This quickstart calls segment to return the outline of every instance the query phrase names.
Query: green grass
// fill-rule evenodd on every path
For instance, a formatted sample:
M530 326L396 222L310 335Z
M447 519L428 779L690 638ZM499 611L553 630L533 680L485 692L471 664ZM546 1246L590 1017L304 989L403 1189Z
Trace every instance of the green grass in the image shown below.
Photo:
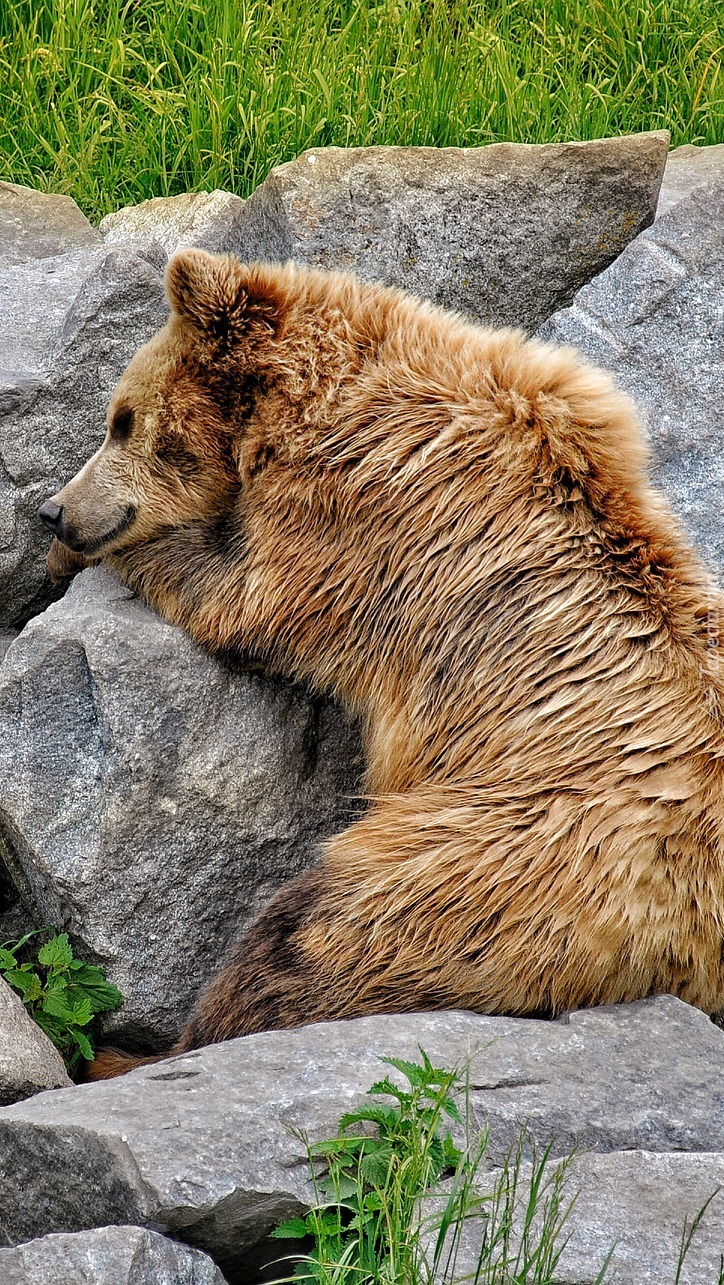
M306 1146L311 1178L311 1209L304 1215L290 1219L273 1233L280 1239L307 1240L308 1250L285 1261L293 1273L277 1277L276 1285L464 1285L554 1285L560 1278L557 1268L570 1234L568 1220L577 1196L568 1183L573 1155L554 1161L552 1143L540 1154L525 1129L500 1166L489 1168L487 1132L475 1136L468 1077L433 1065L422 1048L420 1063L382 1057L407 1083L401 1087L387 1075L367 1091L374 1100L342 1115L336 1136L310 1146L303 1132L296 1135ZM671 1285L680 1285L688 1253L710 1203L719 1194L717 1189L682 1230L677 1264L672 1266ZM611 1245L593 1285L605 1285L609 1263L616 1247ZM719 1269L710 1285L724 1285L724 1254ZM458 1146L446 1126L450 1120L458 1127Z
M91 218L146 197L220 186L247 196L273 166L311 146L389 144L476 146L498 140L535 142L591 138L662 126L671 130L673 144L724 141L724 23L719 0L511 0L217 0L0 0L0 173L15 181L71 194Z

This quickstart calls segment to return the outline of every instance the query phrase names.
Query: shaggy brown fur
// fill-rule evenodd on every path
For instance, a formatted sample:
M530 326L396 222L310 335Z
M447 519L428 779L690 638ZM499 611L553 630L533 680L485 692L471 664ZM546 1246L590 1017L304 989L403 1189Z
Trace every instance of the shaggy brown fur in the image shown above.
M82 558L103 556L148 601L210 649L332 691L365 720L370 812L325 846L322 864L282 889L239 945L237 955L203 994L176 1051L263 1029L370 1013L454 1006L494 1013L543 1014L670 991L710 1012L724 1005L724 874L723 687L717 669L719 599L662 500L645 482L645 452L632 407L605 375L581 364L577 356L508 331L483 330L391 290L291 266L247 266L189 250L168 268L171 321L134 359L113 397L105 446L56 499L64 507L60 535ZM57 575L74 570L57 544L50 557Z

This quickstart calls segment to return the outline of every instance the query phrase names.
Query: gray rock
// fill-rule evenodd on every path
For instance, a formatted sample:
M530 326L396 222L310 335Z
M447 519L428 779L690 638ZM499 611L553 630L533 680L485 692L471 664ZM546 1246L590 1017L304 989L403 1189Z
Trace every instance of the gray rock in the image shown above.
M683 199L651 228L640 235L607 270L579 292L572 306L551 318L538 332L545 339L576 345L589 360L614 372L621 387L634 397L652 445L654 481L665 491L686 530L714 572L724 574L724 527L719 516L724 483L722 354L724 343L724 182Z
M615 258L638 232L652 222L666 158L668 135L662 131L594 142L536 145L501 143L477 149L372 147L355 149L319 148L275 169L244 205L233 250L243 259L295 260L324 268L356 271L363 279L396 286L487 323L533 327L573 298L576 290Z
M563 1207L574 1201L564 1225L558 1246L562 1251L553 1276L557 1285L597 1285L600 1273L610 1254L604 1285L673 1285L678 1278L682 1285L717 1285L724 1244L724 1190L724 1158L724 1154L653 1153L645 1151L625 1151L603 1155L593 1154L576 1156L566 1168ZM456 1281L472 1281L480 1253L481 1223L474 1219L464 1224L456 1264ZM713 1195L690 1246L680 1278L676 1276L683 1232ZM530 1189L531 1166L521 1165L515 1244L519 1244L524 1205ZM481 1194L489 1194L494 1174L479 1189ZM556 1168L552 1164L546 1172L550 1178Z
M112 1226L74 1234L55 1234L9 1249L0 1249L0 1279L4 1285L76 1285L82 1282L86 1285L224 1285L224 1278L211 1259L201 1252L169 1240L155 1232L132 1226Z
M508 1149L512 1127L528 1126L538 1145L572 1139L612 1161L646 1141L664 1182L686 1158L702 1177L691 1190L692 1208L720 1179L724 1137L722 1102L724 1036L701 1014L669 996L625 1006L571 1014L567 1021L550 1022L485 1017L459 1012L376 1017L257 1035L213 1046L137 1071L124 1078L46 1095L0 1110L0 1234L11 1244L53 1231L124 1221L156 1226L208 1251L231 1280L252 1279L261 1261L279 1254L279 1245L266 1239L274 1224L304 1207L313 1197L299 1128L314 1141L333 1134L340 1114L357 1102L380 1073L380 1055L418 1059L421 1045L436 1064L451 1067L470 1059L475 1127L490 1126L490 1164L500 1164ZM663 1201L659 1218L654 1191L648 1206L655 1221L648 1236L672 1236L670 1202ZM619 1226L604 1204L592 1243L610 1244ZM91 1182L95 1200L86 1199Z
M183 247L199 247L210 252L225 252L233 249L237 238L237 225L245 202L233 193L221 190L211 192L185 193L172 197L147 200L135 206L126 207L105 217L98 228L107 244L119 244L156 242L168 257Z
M19 631L6 629L7 630L0 629L0 664L11 644L17 636Z
M127 249L105 248L99 238L99 245L0 269L0 562L0 628L18 627L57 595L49 583L44 562L49 540L36 515L37 506L73 475L102 442L106 404L118 377L137 348L163 324L168 314L161 275L146 260Z
M682 1233L711 1197L715 1197L704 1216L690 1247L680 1279L681 1285L717 1285L724 1246L724 1196L719 1189L724 1188L724 1154L652 1154L646 1151L579 1157L570 1168L571 1193L579 1192L569 1223L570 1239L556 1273L562 1285L593 1285L610 1248L614 1246L605 1285L675 1285Z
M43 259L84 248L90 248L100 244L100 236L70 197L43 193L27 187L0 181L0 269L38 259Z
M60 1055L41 1029L28 1014L19 995L0 977L0 1105L12 1103L44 1090L70 1086L71 1083Z
M201 651L182 630L164 622L103 568L93 568L76 579L64 599L30 622L15 642L0 671L0 850L26 904L40 921L70 930L84 954L101 962L128 999L123 1010L107 1019L109 1031L167 1048L185 1022L199 988L218 968L229 942L283 882L315 861L319 839L344 825L356 790L360 763L358 739L332 704L255 675L230 671Z
M657 219L666 214L680 201L702 186L707 186L724 181L724 143L703 147L699 147L689 144L681 146L669 153L659 196L656 214Z

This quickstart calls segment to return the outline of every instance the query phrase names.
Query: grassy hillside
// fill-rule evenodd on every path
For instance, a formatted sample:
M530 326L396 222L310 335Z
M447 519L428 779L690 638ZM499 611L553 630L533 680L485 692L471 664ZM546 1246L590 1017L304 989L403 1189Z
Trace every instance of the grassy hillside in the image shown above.
M91 218L144 197L219 186L247 195L274 165L313 145L419 144L476 146L495 140L542 141L595 137L648 128L669 127L673 144L724 142L724 10L719 0L405 0L71 0L0 0L0 174L15 181L72 194Z

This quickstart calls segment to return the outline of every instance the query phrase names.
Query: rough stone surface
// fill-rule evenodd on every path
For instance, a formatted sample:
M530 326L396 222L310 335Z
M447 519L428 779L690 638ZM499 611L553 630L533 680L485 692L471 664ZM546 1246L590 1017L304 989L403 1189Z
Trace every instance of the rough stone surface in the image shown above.
M603 1285L674 1285L685 1223L689 1224L713 1195L686 1256L679 1285L717 1285L724 1244L724 1190L724 1166L724 1154L651 1153L643 1150L576 1156L565 1172L564 1205L575 1199L561 1236L562 1255L555 1269L555 1285L596 1285L609 1253L613 1251ZM464 1225L456 1266L456 1280L472 1280L480 1251L480 1224L473 1220ZM521 1165L521 1200L516 1219L520 1227L531 1176L530 1165ZM480 1187L481 1194L490 1190L492 1175Z
M17 636L19 631L10 629L6 630L0 629L0 664L11 644Z
M652 227L640 235L607 270L579 292L572 306L558 313L538 330L543 338L575 345L589 360L615 373L619 385L635 398L652 445L654 480L667 494L682 523L714 572L724 576L724 525L721 520L721 498L724 491L724 451L721 444L724 419L724 381L721 374L724 333L724 181L681 201Z
M185 193L173 197L151 199L108 215L101 222L99 230L107 244L118 244L156 242L168 257L183 247L195 246L217 253L233 250L237 237L237 225L245 202L233 193L221 190L211 192Z
M210 1252L230 1282L252 1280L260 1262L279 1253L267 1235L277 1222L302 1208L312 1197L303 1147L293 1129L304 1128L312 1142L330 1134L340 1117L380 1075L379 1055L418 1058L421 1045L437 1064L449 1067L470 1057L474 1127L490 1127L490 1164L500 1165L512 1140L526 1124L539 1147L554 1139L556 1155L564 1153L571 1139L611 1165L590 1178L604 1187L606 1171L614 1175L597 1224L588 1232L592 1244L610 1244L637 1198L637 1174L624 1182L628 1152L643 1147L653 1155L647 1208L653 1220L637 1260L643 1268L646 1250L658 1233L667 1241L681 1229L669 1226L672 1203L665 1191L678 1164L689 1185L692 1215L721 1179L724 1147L724 1036L703 1014L668 996L627 1005L572 1014L558 1022L484 1017L461 1012L375 1017L253 1036L200 1050L115 1080L40 1096L0 1111L0 1234L11 1244L53 1231L125 1221L158 1227ZM724 1245L724 1202L712 1209L712 1237ZM88 1183L93 1183L94 1202L87 1201ZM595 1219L594 1198L585 1207Z
M657 219L666 214L673 206L699 188L724 181L724 142L706 147L698 147L690 144L684 145L670 152L668 156L662 186L659 196L656 214Z
M146 259L125 248L105 248L99 238L100 245L0 268L0 582L0 628L18 627L55 597L44 566L49 539L36 516L37 506L77 471L103 440L106 404L117 379L135 351L163 324L168 314L161 276Z
M477 149L392 148L317 149L275 169L244 205L234 249L241 258L293 260L325 268L355 271L364 279L397 286L487 323L532 327L572 299L576 290L609 263L638 232L652 222L666 157L668 134L661 132L583 143L535 145L501 143Z
M27 624L0 668L0 850L25 902L41 921L70 930L83 951L101 962L128 999L123 1010L107 1019L109 1029L166 1048L185 1022L199 988L217 970L231 938L250 921L283 882L314 862L319 839L344 826L357 790L361 759L357 736L331 703L255 675L230 671L201 651L183 631L161 620L105 569L93 568L75 580L65 598Z
M27 1013L20 998L4 980L0 977L0 1104L5 1105L30 1096L43 1090L67 1086L71 1084L61 1057L50 1041Z
M52 194L45 194L24 186L0 181L0 270L11 265L59 255L75 250L100 245L100 236L70 197Z
M11 1249L0 1249L0 1279L4 1285L99 1285L224 1285L224 1278L211 1259L201 1252L169 1240L155 1232L133 1226L112 1226L74 1234L53 1234Z

